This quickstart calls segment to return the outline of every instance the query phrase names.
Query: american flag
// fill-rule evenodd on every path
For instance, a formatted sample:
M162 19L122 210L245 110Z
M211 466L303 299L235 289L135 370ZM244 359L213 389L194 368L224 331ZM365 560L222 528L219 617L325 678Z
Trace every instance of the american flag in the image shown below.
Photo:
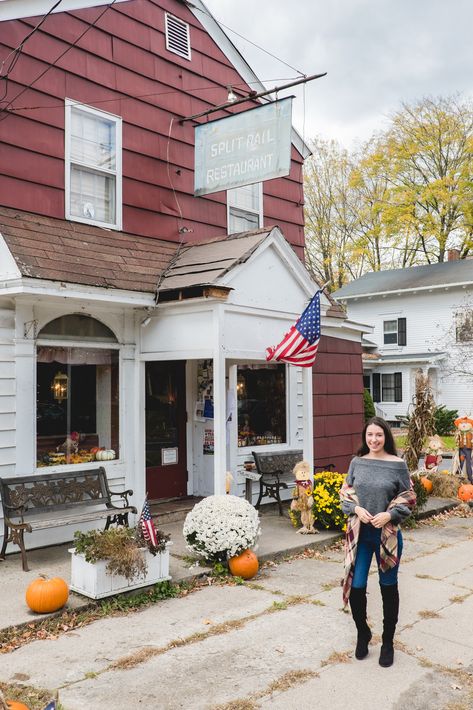
M53 700L47 704L43 710L56 710L56 704L55 700Z
M156 548L158 544L156 530L152 519L150 510L147 498L146 497L143 506L138 523L138 524L142 531L144 539L147 541L149 545Z
M266 349L266 357L267 361L273 360L304 367L311 367L315 361L320 337L320 289L313 297L301 316L284 337L280 344L274 347L270 347Z

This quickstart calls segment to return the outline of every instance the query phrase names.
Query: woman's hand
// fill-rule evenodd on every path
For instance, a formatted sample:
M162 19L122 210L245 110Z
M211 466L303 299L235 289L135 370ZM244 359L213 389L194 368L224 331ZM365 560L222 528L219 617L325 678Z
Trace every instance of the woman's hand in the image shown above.
M389 512L382 512L372 517L370 523L376 528L380 528L391 521L391 516Z
M372 522L373 516L364 508L360 506L355 506L354 511L357 516L360 520L361 522L366 523Z

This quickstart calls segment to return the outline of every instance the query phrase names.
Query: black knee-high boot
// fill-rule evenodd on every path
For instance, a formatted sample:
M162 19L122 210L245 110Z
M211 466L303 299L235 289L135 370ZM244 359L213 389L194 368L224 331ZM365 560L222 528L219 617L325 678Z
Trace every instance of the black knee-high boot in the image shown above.
M371 631L367 623L367 608L366 587L361 588L352 588L350 592L349 600L353 618L357 628L357 643L355 651L355 657L360 661L368 655L368 644L372 637Z
M379 660L379 664L384 667L388 667L393 664L394 654L393 642L396 625L398 620L399 604L398 584L386 586L381 585L381 590L383 605L383 626L382 645Z

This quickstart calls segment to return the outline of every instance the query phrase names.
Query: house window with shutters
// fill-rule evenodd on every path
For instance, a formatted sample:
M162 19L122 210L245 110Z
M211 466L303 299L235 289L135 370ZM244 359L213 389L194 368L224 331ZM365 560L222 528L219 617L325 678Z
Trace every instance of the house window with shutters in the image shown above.
M400 346L405 346L407 343L406 318L399 318L397 319L387 320L383 321L384 344L396 344Z
M263 226L262 195L262 183L254 184L232 189L227 191L227 233L231 234L253 230Z
M469 309L465 309L455 314L455 321L456 343L462 343L473 341L473 310Z
M402 374L401 372L387 374L373 373L372 378L372 396L374 402L402 402Z
M186 59L191 60L190 32L188 24L177 17L168 13L165 13L165 27L166 49Z
M67 219L114 229L122 229L122 174L121 169L122 123L121 118L66 99L65 128L65 214Z

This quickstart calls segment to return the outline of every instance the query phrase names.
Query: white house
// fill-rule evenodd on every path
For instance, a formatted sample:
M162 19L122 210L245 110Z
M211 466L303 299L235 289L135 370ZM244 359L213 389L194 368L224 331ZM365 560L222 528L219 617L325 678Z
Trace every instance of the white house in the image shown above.
M467 375L468 369L473 374L473 260L459 260L455 250L451 250L448 262L402 269L369 273L343 287L333 295L345 307L349 318L372 325L374 330L363 342L364 348L363 365L365 387L370 390L378 413L392 423L398 423L396 418L406 414L414 394L415 376L418 371L428 374L432 384L437 404L442 404L451 409L457 409L460 414L473 412L473 379Z

